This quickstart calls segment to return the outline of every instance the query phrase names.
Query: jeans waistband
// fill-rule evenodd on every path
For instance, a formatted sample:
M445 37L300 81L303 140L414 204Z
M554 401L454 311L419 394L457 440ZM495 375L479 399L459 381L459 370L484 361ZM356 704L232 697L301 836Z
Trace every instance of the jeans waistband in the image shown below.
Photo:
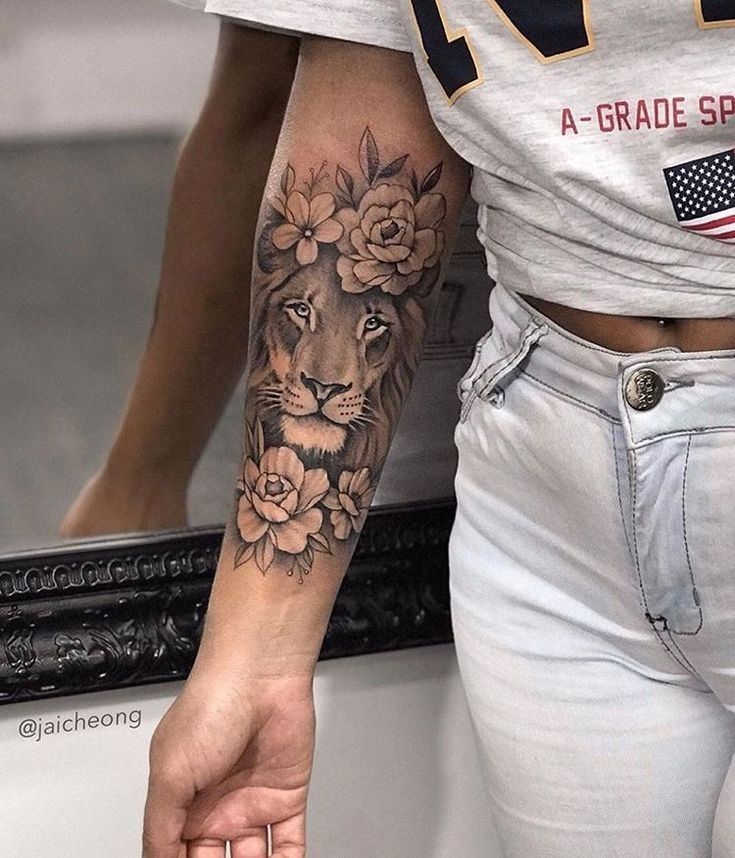
M490 296L490 313L493 324L493 337L508 354L522 347L524 343L532 343L522 367L524 373L548 388L611 420L623 423L631 444L642 445L672 434L735 430L735 350L721 351L683 352L675 346L630 354L607 349L575 336L532 307L517 294L497 284ZM641 398L650 394L652 398L641 406Z

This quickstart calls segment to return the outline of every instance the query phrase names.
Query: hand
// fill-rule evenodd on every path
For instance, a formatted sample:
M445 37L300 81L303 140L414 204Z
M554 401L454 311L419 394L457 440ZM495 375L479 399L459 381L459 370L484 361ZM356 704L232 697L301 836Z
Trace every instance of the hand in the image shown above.
M143 858L225 858L225 841L230 841L232 858L267 858L266 825L271 825L273 858L305 858L305 810L313 758L315 721L311 679L259 679L250 683L213 681L202 675L194 682L190 682L159 724L151 744L149 788L145 814Z

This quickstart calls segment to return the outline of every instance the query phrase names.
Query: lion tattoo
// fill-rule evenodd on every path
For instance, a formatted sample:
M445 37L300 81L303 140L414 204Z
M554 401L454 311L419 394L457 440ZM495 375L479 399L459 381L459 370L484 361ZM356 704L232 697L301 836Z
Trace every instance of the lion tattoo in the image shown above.
M250 382L257 392L258 413L272 442L287 445L312 460L339 456L341 466L357 466L367 461L380 461L386 455L392 431L391 425L408 390L418 362L415 349L405 349L405 343L422 341L426 318L420 304L409 294L397 298L376 290L354 295L343 290L335 273L337 255L324 249L314 263L300 268L277 285L272 283L259 291L257 312L253 322L253 363L250 368Z
M284 169L278 189L268 198L262 230L259 235L251 333L244 464L237 491L237 566L252 562L263 575L275 569L304 583L318 555L335 555L358 536L368 513L397 419L416 370L425 333L429 295L438 281L445 244L443 225L447 201L435 190L442 173L441 161L420 177L405 154L384 161L369 127L363 135L356 155L362 177L337 164L330 170L326 161L300 180L290 163Z

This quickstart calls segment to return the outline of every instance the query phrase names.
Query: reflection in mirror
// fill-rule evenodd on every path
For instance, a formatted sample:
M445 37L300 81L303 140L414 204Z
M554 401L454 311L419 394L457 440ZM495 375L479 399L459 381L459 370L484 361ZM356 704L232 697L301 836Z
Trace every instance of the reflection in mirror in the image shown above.
M248 241L258 206L245 204L267 168L293 71L296 40L224 26L218 52L227 60L245 39L256 39L248 48L269 55L272 74L257 162L247 176L239 166L246 144L243 127L233 122L217 159L210 130L212 105L234 116L242 111L243 86L234 105L215 73L209 99L183 150L181 126L130 121L143 130L82 126L64 138L34 139L32 128L1 143L0 195L6 201L0 221L3 245L0 270L6 298L0 325L1 378L0 471L4 502L0 511L0 543L6 552L58 543L59 535L83 536L221 523L230 505L241 440L241 396L237 392L223 409L243 369L247 324ZM383 475L375 505L451 496L454 465L452 433L456 412L455 385L486 322L487 278L468 210L419 373ZM202 51L200 93L209 70L209 40ZM162 93L167 64L161 62L150 76ZM182 10L164 3L155 15L179 20ZM252 81L248 67L225 67L230 81L235 74ZM199 94L190 101L190 116L196 117ZM146 351L155 309L154 334Z

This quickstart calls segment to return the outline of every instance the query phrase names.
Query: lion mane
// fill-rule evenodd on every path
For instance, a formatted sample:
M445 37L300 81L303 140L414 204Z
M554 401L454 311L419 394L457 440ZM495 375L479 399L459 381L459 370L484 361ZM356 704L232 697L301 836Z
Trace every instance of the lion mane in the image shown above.
M294 446L305 461L343 468L380 465L387 454L395 424L419 361L417 344L423 340L426 325L424 309L412 294L390 296L375 287L357 295L343 291L336 269L337 251L324 246L313 264L288 270L278 267L256 279L251 328L249 387L256 391L255 408L262 423L267 443ZM329 400L319 413L314 413L315 393Z

